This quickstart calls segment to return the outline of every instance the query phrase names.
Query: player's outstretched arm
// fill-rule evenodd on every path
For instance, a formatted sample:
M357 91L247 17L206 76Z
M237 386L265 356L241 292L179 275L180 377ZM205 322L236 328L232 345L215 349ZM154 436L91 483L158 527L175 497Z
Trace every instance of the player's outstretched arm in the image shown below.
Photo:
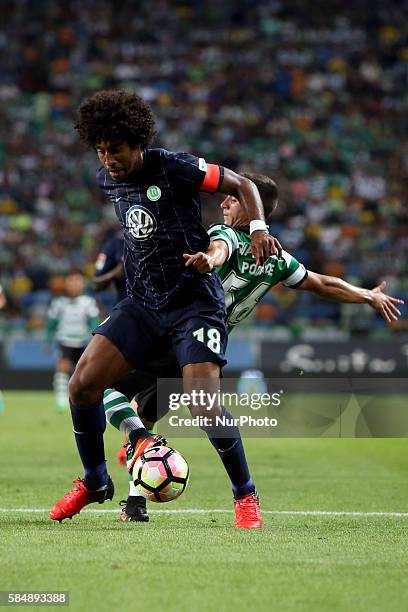
M276 254L280 257L282 252L282 248L278 240L270 235L265 220L263 206L258 189L254 183L249 179L239 175L225 167L223 180L219 189L224 194L233 196L238 199L249 217L252 246L252 253L255 259L257 265L261 265L269 257Z
M194 254L183 254L186 267L191 266L195 267L200 273L206 273L212 271L214 267L222 265L228 259L228 245L222 240L216 240L211 242L207 251L205 252L198 252Z
M324 298L344 303L355 303L368 304L382 316L387 323L391 323L400 317L401 313L395 304L404 304L404 301L387 295L383 291L386 285L385 280L372 290L353 285L340 278L320 274L308 271L308 275L298 289L308 290Z

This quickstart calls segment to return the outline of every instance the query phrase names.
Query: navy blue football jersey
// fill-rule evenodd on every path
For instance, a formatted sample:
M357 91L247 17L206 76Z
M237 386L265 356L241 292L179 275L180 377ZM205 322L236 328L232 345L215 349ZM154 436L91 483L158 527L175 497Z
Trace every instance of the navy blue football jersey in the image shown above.
M108 239L103 245L98 255L95 266L95 276L100 276L105 274L112 270L123 260L124 244L124 240L123 236L117 236L117 235ZM124 275L122 278L118 278L113 280L118 296L118 302L127 296L126 289L126 281Z
M209 245L209 237L201 221L200 191L215 192L221 184L223 176L223 167L207 163L203 159L187 153L173 153L160 148L153 148L144 150L143 168L125 181L114 181L103 167L97 173L98 185L114 205L116 214L124 229L124 263L128 296L146 306L155 310L163 308L175 298L184 294L183 289L190 291L199 290L201 285L208 287L209 274L205 283L202 275L191 267L186 268L182 253L194 253L198 251L206 251Z

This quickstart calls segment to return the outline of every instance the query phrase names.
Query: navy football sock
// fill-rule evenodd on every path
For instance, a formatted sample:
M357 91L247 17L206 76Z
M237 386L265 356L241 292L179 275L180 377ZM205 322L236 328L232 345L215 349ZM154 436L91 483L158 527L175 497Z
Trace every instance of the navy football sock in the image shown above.
M85 472L84 483L86 487L92 490L98 489L106 485L108 481L108 476L105 459L103 435L106 428L106 419L102 399L101 401L86 408L79 408L70 403L73 424L73 428L78 450L84 467Z
M226 425L224 426L219 426L215 429L205 430L212 445L213 445L221 459L231 481L234 498L238 499L242 498L251 493L255 493L255 486L251 478L239 429L236 425ZM222 415L229 419L233 419L232 415L222 407Z
M85 468L84 483L87 488L91 490L96 490L107 485L108 479L108 475L106 465L106 461L104 461L97 466L90 468Z

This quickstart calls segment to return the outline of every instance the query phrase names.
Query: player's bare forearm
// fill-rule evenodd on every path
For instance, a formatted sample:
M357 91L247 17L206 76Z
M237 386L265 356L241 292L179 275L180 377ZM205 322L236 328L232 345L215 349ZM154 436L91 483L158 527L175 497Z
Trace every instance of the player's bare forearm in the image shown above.
M251 232L252 252L257 265L262 265L267 258L276 254L280 257L282 253L282 248L278 240L269 234L265 221L263 205L257 186L249 179L241 176L230 170L225 167L223 181L220 190L224 194L233 196L238 200L247 214L250 225ZM253 224L260 226L257 228Z
M228 245L222 240L217 240L211 242L206 252L198 252L194 254L183 254L186 267L191 266L195 267L200 273L204 273L212 271L213 268L221 265L228 259Z
M315 273L309 271L308 276L299 288L310 291L321 297L339 302L350 303L369 303L370 297L370 291L360 287L354 286L340 278Z
M389 323L398 319L401 315L401 311L397 308L396 304L404 304L403 300L389 296L382 292L386 284L384 281L372 290L356 286L349 283L340 278L309 272L308 276L299 288L310 291L324 298L342 303L353 303L368 304L375 310Z
M92 288L96 291L100 291L108 287L114 280L122 278L124 276L124 272L123 263L121 262L108 272L102 275L93 277L91 282Z
M243 177L229 169L225 168L224 171L224 176L221 187L221 192L227 195L231 195L238 199L240 203L248 215L249 221L256 220L265 220L262 201L257 187L250 179Z
M223 264L227 260L228 256L228 247L226 243L222 240L213 240L210 244L208 249L206 252L207 255L211 260L213 267L217 267Z

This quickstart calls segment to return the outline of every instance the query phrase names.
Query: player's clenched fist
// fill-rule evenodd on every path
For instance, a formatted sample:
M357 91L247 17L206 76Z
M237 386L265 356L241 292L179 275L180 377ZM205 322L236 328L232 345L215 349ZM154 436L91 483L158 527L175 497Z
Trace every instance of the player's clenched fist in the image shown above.
M281 258L282 251L282 247L278 240L266 231L262 230L258 230L251 233L252 253L256 261L256 265L261 265L271 256L276 255Z

